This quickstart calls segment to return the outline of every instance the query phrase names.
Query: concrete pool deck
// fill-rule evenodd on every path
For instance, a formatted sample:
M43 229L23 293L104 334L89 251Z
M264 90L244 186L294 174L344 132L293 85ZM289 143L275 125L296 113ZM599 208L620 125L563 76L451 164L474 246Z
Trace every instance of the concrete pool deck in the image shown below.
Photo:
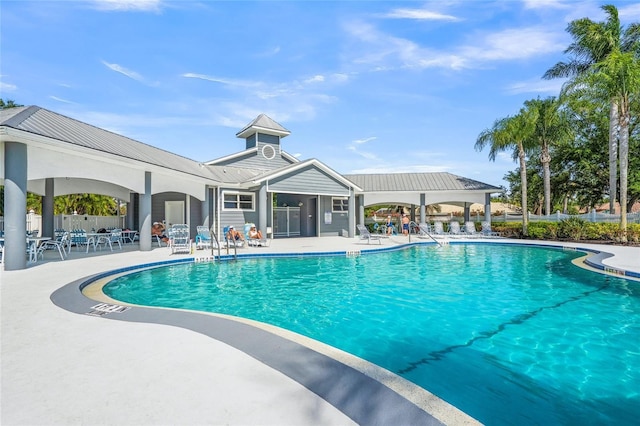
M124 251L88 253L73 251L68 260L61 261L53 251L45 253L45 259L22 271L0 272L1 321L1 363L0 424L8 425L122 424L127 425L188 424L355 424L354 420L307 387L245 352L214 338L187 328L140 322L110 321L88 315L79 315L56 306L50 298L53 293L71 282L97 273L135 265L206 255L198 250L192 255L171 255L167 248L155 248L150 252L138 252L136 246L127 245ZM291 253L364 250L380 248L375 242L369 245L356 239L336 237L273 240L270 247L241 249L238 253ZM610 253L613 257L602 256L598 262L609 268L640 273L640 248L551 242L542 242L550 245L585 248ZM440 422L449 424L474 423L455 409L448 413L431 412ZM402 236L384 239L382 247L405 244L408 240ZM431 401L436 411L447 408ZM426 395L413 395L413 400L421 401ZM486 240L508 243L512 240ZM352 399L367 398L365 393ZM328 350L333 356L341 353Z

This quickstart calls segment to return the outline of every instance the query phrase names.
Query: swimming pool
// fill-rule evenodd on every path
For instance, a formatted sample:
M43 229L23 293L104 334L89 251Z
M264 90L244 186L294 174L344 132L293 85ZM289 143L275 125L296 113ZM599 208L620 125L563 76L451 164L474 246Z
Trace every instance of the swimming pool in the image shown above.
M535 247L498 246L487 244L459 244L441 247L421 246L392 252L356 257L316 257L248 260L234 262L179 265L143 271L116 279L103 288L106 294L118 300L137 304L183 308L230 314L273 324L308 336L344 350L382 366L431 391L486 424L632 424L640 415L640 349L640 289L638 283L586 271L569 263L582 253Z

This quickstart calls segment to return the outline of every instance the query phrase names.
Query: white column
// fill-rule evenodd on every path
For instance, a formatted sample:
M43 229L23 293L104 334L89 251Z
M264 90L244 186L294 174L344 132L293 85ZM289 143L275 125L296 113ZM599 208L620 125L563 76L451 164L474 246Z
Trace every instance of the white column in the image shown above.
M152 226L151 217L151 201L152 197L151 192L151 172L145 172L145 193L139 195L139 223L140 227L139 231L140 251L150 251L152 247L151 230Z

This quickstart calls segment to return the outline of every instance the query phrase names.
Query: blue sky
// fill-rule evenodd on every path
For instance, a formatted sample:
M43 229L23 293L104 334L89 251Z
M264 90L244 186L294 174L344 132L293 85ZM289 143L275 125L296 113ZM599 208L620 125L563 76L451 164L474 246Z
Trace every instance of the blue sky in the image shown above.
M26 105L37 105L202 162L243 150L245 142L234 135L260 113L265 113L292 132L282 143L283 149L301 159L317 158L340 173L447 172L502 186L504 174L517 166L508 154L490 163L487 151L474 151L477 135L497 119L517 113L525 100L559 94L562 80L542 81L543 72L565 57L562 53L571 41L565 29L570 20L586 17L598 21L606 19L599 7L605 2L549 0L475 1L236 1L180 1L142 0L52 1L1 1L0 97ZM640 19L640 1L608 1L618 7L623 25Z

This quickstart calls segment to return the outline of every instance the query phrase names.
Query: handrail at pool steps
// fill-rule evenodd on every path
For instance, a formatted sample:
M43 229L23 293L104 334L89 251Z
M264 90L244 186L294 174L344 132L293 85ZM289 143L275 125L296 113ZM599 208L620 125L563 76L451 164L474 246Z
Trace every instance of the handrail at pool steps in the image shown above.
M213 241L215 241L218 252L218 260L221 261L221 252L220 243L214 230L214 229L213 225L210 229L210 234L212 242ZM211 254L214 260L215 260L214 250L213 243L211 246Z

